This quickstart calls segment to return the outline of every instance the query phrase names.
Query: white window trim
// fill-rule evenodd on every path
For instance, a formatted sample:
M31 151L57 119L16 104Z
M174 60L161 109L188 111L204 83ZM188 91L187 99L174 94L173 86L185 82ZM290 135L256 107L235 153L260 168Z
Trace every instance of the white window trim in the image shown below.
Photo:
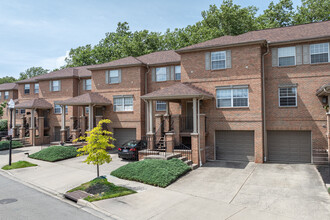
M119 69L115 70L109 70L109 75L108 73L109 79L108 78L109 84L119 84L120 79L118 78L120 77L119 74ZM113 71L117 71L117 77L111 77L111 72L115 72ZM111 78L117 78L118 79L117 82L113 82L112 83Z
M288 108L297 107L297 95L298 91L297 90L297 86L292 86L290 87L279 87L278 90L278 106L281 108ZM280 95L280 89L282 88L296 88L295 99L295 105L293 106L281 106L280 101L281 96ZM292 96L285 96L288 97L294 97Z
M216 108L220 109L231 108L248 108L250 107L249 102L249 87L247 86L231 86L225 87L225 86L223 87L217 87L216 90ZM247 106L233 106L233 99L234 101L233 94L233 90L235 89L247 89L248 91L247 102ZM217 95L217 91L220 90L228 90L226 89L231 89L231 106L229 107L218 107L218 101L220 98L218 99Z
M163 103L158 103L161 101L156 101L156 111L157 111L161 112L166 111L167 106L167 102ZM161 109L157 108L160 107L157 105L164 105L165 103L165 109Z
M313 53L311 51L311 47L312 45L316 45L317 44L310 44L310 49L309 47L310 53L310 63L313 64L314 64L329 63L330 61L330 44L329 43L325 43L328 44L328 62L322 62L312 63L311 61L312 55L318 54L316 53L311 54ZM319 44L325 44L323 43L316 43Z
M280 57L279 54L279 50L278 53L278 66L281 67L296 66L296 58L297 60L296 55L296 46L290 46L294 48L294 64L292 65L280 66L280 58L286 57L290 57L288 56L284 56ZM282 48L291 48L289 47L281 47L277 49L280 50Z
M5 100L9 99L9 91L5 91L4 94L4 98ZM7 93L7 94L6 95L6 93Z
M155 81L158 82L163 82L167 81L167 78L166 67L159 67L155 68L155 79L156 77ZM158 80L157 73L157 69L164 69L165 71L165 80ZM164 75L163 73L162 75Z
M32 85L28 84L24 84L24 94L29 94L30 94L31 90L31 86ZM28 90L30 91L27 93L26 92L27 89L26 88L27 85L29 86Z
M58 92L62 89L60 88L61 86L60 80L52 80L51 83L51 91L54 92ZM59 82L58 85L58 90L54 90L54 84L53 83L55 82Z
M133 112L134 110L134 101L133 96L116 96L118 97L113 97L113 111L116 112ZM132 110L125 110L125 98L131 98L132 100ZM123 108L123 110L116 110L116 106L117 106L115 103L115 99L122 99L122 105L121 105Z
M34 86L34 92L35 94L39 94L39 85L40 87L39 83L35 83ZM38 90L36 90L36 85L38 85ZM36 91L37 91L37 92L36 93Z
M213 70L217 70L226 69L227 63L227 56L226 51L214 51L216 52L211 52L210 58L211 60L211 65L210 69ZM213 68L212 65L213 67L212 62L215 61L224 61L222 60L212 60L212 54L215 53L220 53L218 52L223 53L224 53L225 60L224 58L225 63L224 68Z
M92 83L91 79L85 79L84 88L85 86L84 90L89 91L91 91ZM91 89L87 89L87 83L87 81L90 81L90 85L89 84L88 86L90 86L90 88Z
M62 114L62 106L57 104L54 104L54 114ZM55 112L56 107L57 106L55 105L60 106L60 112L58 113ZM68 114L68 106L65 106L65 114Z
M174 65L174 80L178 80L178 81L181 80L181 71L182 73L181 68L181 66L180 65L176 65L175 67ZM176 72L176 67L180 67L180 75L180 79L177 79L176 77L177 73L178 75L179 73Z

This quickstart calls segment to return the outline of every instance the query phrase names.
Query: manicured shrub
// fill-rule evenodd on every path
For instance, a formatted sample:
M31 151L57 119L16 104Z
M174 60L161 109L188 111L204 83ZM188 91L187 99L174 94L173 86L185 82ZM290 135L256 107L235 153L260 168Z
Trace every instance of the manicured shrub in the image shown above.
M47 161L53 162L70 158L76 157L78 153L75 147L69 146L50 146L50 147L43 149L40 151L33 154L29 155L30 158Z
M8 129L8 120L4 119L0 119L0 131L7 131Z
M119 168L113 171L111 175L124 179L137 181L156 186L165 187L169 185L183 175L191 170L189 166L180 160L175 158L170 160L162 160L148 159L141 161L130 163Z
M7 150L9 149L10 141L6 140L4 141L0 141L0 151L3 150ZM17 148L23 147L23 144L21 142L17 141L12 141L12 149Z

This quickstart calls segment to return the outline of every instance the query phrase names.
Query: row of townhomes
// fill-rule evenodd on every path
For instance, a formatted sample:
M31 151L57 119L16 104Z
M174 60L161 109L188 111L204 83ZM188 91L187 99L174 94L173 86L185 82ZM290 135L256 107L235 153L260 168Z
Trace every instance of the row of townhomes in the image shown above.
M328 113L330 88L330 65L329 61L330 21L255 31L236 36L225 36L173 51L161 51L137 57L128 57L102 64L64 69L14 83L0 85L1 102L13 98L16 104L13 125L16 137L25 139L34 145L47 144L58 141L71 141L93 127L102 119L109 119L113 122L109 128L114 134L117 148L127 140L147 138L148 148L155 149L160 146L160 141L169 142L167 150L172 152L181 146L191 153L193 164L202 164L209 160L235 160L242 161L292 163L327 163L329 159L330 135L330 114ZM3 117L8 118L9 114L5 113Z

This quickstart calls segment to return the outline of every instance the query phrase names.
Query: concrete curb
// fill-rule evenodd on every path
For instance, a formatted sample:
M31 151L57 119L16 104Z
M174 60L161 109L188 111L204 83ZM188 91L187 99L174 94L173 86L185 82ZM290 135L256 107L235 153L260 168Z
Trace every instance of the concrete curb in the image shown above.
M99 208L93 204L85 200L81 200L76 203L70 201L64 197L64 194L50 189L46 187L37 185L18 178L8 171L0 169L0 175L20 183L34 189L47 195L62 201L75 207L83 210L97 217L99 217L103 219L117 219L121 220L120 218L111 214L104 210ZM96 213L88 209L91 209L97 212L99 213ZM101 215L99 214L103 215L105 216L99 216Z

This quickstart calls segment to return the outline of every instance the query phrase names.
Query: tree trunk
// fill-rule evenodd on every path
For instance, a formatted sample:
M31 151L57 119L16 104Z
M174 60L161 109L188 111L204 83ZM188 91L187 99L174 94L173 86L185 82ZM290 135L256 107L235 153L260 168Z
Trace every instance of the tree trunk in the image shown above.
M97 177L99 177L99 164L97 164Z

